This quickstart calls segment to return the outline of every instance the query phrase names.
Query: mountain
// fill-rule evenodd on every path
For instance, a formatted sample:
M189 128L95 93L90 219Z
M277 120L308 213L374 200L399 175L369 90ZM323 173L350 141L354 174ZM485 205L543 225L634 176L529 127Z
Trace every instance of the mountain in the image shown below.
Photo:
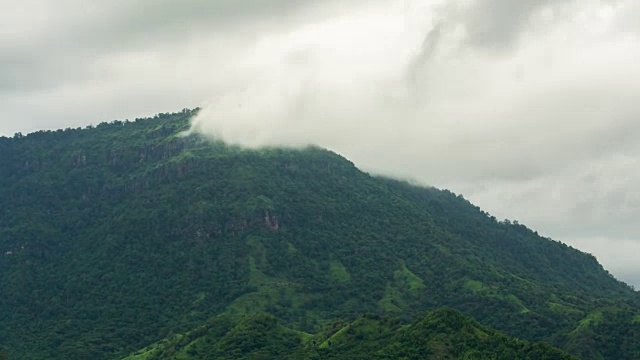
M448 191L410 185L405 182L371 176L337 154L319 148L246 150L185 132L195 111L188 110L133 121L116 121L82 129L46 131L0 139L0 294L0 347L15 359L119 359L164 339L189 332L218 317L230 317L232 327L254 314L268 313L288 332L318 334L335 321L350 323L366 314L396 318L403 324L413 324L425 311L447 306L472 317L481 324L530 342L546 341L584 359L640 359L640 295L614 278L590 255L541 236L517 222L498 221L461 197Z
M198 359L252 359L261 358L284 359L343 359L347 360L370 359L501 359L509 360L528 359L570 360L576 358L542 343L531 343L511 338L490 328L485 327L453 310L439 309L420 317L412 323L404 326L396 319L371 316L363 316L348 324L336 323L319 334L312 335L290 329L280 325L275 317L261 313L248 315L235 323L226 316L219 316L188 333L178 335L130 355L125 360Z

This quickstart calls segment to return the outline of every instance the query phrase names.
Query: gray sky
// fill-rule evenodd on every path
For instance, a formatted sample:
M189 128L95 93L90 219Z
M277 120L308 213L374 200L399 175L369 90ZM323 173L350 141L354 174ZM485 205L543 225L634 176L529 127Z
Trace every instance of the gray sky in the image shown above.
M118 119L141 117L203 105L204 110L195 122L195 129L247 146L319 144L345 155L366 171L407 178L460 193L497 217L517 220L542 233L593 254L616 276L640 287L640 194L640 65L640 3L636 0L397 0L296 0L160 0L121 0L94 2L75 0L0 0L0 134L80 126Z

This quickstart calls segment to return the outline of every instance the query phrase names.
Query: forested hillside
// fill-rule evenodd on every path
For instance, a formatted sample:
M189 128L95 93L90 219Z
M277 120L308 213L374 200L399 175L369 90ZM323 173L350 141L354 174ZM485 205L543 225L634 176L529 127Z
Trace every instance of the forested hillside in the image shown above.
M271 315L260 313L248 315L235 323L226 316L219 316L194 330L160 342L131 355L123 360L202 359L254 359L261 358L284 359L342 359L347 360L370 359L501 359L505 360L528 359L568 360L576 358L542 343L531 343L511 338L484 326L452 310L440 309L417 318L412 324L403 325L397 319L374 316L363 316L350 323L334 323L318 334L309 334L284 327Z
M496 220L458 195L433 188L419 187L366 174L342 157L321 148L244 150L195 135L184 135L194 111L186 110L175 114L161 114L153 118L104 123L91 128L41 132L0 139L0 294L0 349L10 353L12 359L119 359L164 339L174 338L218 319L227 319L214 343L253 314L259 314L283 329L284 334L324 334L330 324L363 321L363 314L387 317L415 329L424 311L447 306L511 336L534 342L546 341L584 359L640 359L640 299L637 292L612 277L593 257L559 242L547 239L518 223ZM372 351L382 351L410 335L376 321L376 326L389 334L388 343L380 341ZM330 352L334 358L353 358L348 347ZM507 348L520 352L524 343L504 337ZM428 351L431 333L426 331L422 348Z

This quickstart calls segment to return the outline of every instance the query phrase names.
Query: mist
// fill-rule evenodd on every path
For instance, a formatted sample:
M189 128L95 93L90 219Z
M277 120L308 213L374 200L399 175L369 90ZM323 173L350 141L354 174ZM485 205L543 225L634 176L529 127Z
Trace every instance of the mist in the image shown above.
M616 19L625 13L625 3L579 2L537 2L544 5L515 7L515 17L525 24L502 29L508 36L489 28L479 35L475 29L485 23L498 27L502 14L491 14L480 2L458 3L456 8L433 2L406 1L362 4L345 13L262 33L231 61L236 68L224 70L236 76L224 80L224 91L208 100L193 124L194 129L232 143L249 147L318 145L330 148L353 159L363 168L381 173L439 180L438 172L446 177L503 179L524 178L562 169L566 164L608 151L611 143L634 146L628 132L635 124L640 108L634 100L640 87L640 51L640 42L635 34L618 27ZM484 1L485 5L503 6L503 1ZM477 8L484 9L480 14L470 15ZM416 174L416 161L423 165Z

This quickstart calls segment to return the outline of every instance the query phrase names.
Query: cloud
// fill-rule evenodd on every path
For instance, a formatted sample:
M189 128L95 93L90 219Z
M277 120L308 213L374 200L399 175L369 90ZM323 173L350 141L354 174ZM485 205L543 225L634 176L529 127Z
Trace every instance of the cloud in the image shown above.
M44 0L26 0L17 4L8 0L0 0L0 23L0 43L3 51L0 60L0 104L7 119L0 129L0 133L9 135L17 131L26 132L44 129L82 125L119 118L142 116L159 112L197 106L228 86L225 71L237 72L242 69L230 69L230 62L252 47L254 40L275 27L312 22L315 17L335 15L360 0L299 1L279 0L268 2L254 0L220 1L215 2L198 0L178 1L122 0L89 3L77 0L61 0L54 3Z
M388 169L397 174L407 161L393 160L379 167L380 154L393 146L396 158L426 162L424 170L446 177L524 179L558 170L569 164L635 142L630 132L637 126L635 119L640 109L632 100L639 89L640 82L628 80L639 75L640 44L636 38L623 36L611 28L611 18L602 18L599 7L574 17L541 34L520 30L525 43L506 53L487 53L467 44L471 30L442 30L439 7L425 8L432 13L417 20L403 8L377 4L344 18L331 18L313 25L267 34L260 38L253 54L245 54L237 60L244 68L245 77L231 80L232 86L219 98L213 99L195 121L195 127L230 141L248 146L318 143L354 156L366 167ZM428 61L423 58L424 41L435 33L442 39ZM516 16L531 17L536 5L512 7ZM471 16L474 6L463 12L473 20L489 11L483 6L481 13ZM488 1L495 5L502 9L502 2ZM463 23L470 27L478 20ZM502 43L504 39L496 38L493 43ZM405 175L416 175L413 169Z

